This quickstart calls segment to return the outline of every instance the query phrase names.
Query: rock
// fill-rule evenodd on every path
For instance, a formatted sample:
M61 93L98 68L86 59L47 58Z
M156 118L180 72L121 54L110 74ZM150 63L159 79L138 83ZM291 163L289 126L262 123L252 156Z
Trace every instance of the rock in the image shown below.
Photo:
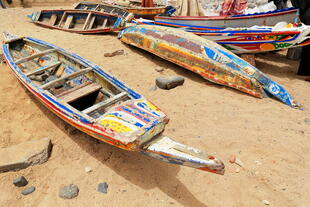
M111 53L106 53L105 52L104 57L113 57L117 55L124 55L125 53L123 49L119 50L117 50Z
M35 191L36 188L33 186L30 187L25 189L26 190L21 191L21 193L22 195L26 195L30 194Z
M37 140L29 141L20 143L20 144L5 148L0 148L0 172L14 171L22 169L32 165L41 164L47 161L49 157L52 146L51 139L47 138Z
M79 193L79 189L76 185L72 184L68 185L60 189L59 193L59 197L66 199L71 199L77 197Z
M165 69L161 67L157 67L156 69L155 67L155 71L159 72L163 72L164 70Z
M86 168L85 166L85 172L88 173L92 172L92 169L91 168L87 166Z
M99 192L107 194L108 184L106 182L98 184L98 192Z
M19 176L18 178L14 179L13 184L18 187L22 187L27 185L28 183L28 182L24 176Z
M310 124L310 118L306 118L305 117L304 122Z
M267 200L263 200L263 202L262 200L263 204L268 205L270 205L270 202Z
M180 85L183 85L185 80L184 79L183 77L177 76L172 76L170 77L162 77L156 78L156 84L159 88L169 90L176 87Z

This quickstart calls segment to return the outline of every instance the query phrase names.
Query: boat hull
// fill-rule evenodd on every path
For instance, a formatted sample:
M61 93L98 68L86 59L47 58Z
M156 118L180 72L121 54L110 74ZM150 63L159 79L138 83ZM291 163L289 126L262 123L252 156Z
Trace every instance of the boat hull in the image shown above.
M145 25L132 26L134 27L127 28L120 33L119 38L126 43L141 48L194 72L199 74L206 79L215 83L231 87L259 98L265 97L265 92L269 93L290 106L294 107L298 107L299 105L295 103L293 99L283 87L273 81L250 64L225 49L214 42L206 40L193 34L176 29L171 28Z
M195 29L215 29L215 30L223 28L232 27L249 27L257 25L260 26L273 26L280 22L284 21L288 23L294 23L298 17L297 13L297 9L289 8L290 9L277 10L273 12L260 13L244 15L227 16L225 17L217 16L211 17L213 16L196 16L198 17L192 16L156 16L155 19L159 24L167 26L178 27L191 27Z

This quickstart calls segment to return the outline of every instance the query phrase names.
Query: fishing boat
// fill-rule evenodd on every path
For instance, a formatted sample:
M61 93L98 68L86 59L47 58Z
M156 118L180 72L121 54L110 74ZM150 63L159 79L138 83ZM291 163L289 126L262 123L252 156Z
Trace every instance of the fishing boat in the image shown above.
M302 24L298 25L292 24L288 24L284 22L280 22L274 26L255 26L248 28L228 28L217 30L207 30L209 29L202 30L194 29L190 27L184 28L178 28L193 33L206 39L214 41L232 52L238 54L259 53L263 52L274 51L296 47L304 46L310 44L310 26L304 25ZM137 24L154 25L160 25L156 21L148 20L140 18L141 19L134 19L133 22Z
M270 95L290 106L298 109L300 105L294 101L292 97L283 87L272 80L263 73L250 64L214 42L182 30L173 28L148 25L136 25L122 30L119 34L120 41L140 48L150 52L162 58L181 66L198 74L210 81L219 84L231 87L254 96L261 98Z
M159 15L155 17L157 23L165 26L180 27L191 27L194 29L204 29L202 30L208 29L217 30L229 27L251 27L256 25L261 26L273 26L280 22L294 23L298 18L298 10L292 7L293 8L289 8L267 12L257 13L251 14L247 14L228 16L179 16Z
M142 7L141 5L141 1L134 0L130 0L132 1L121 3L106 3L84 2L80 2L76 4L74 4L74 9L83 10L89 10L102 11L110 13L116 13L123 16L127 14L132 14L137 18L141 17L144 18L149 19L153 19L156 15L164 13L166 7L162 5L159 5L155 4L154 7ZM126 11L126 13L123 12Z
M43 41L29 37L19 37L6 33L4 42L2 46L4 57L7 63L21 83L41 102L54 113L71 125L93 137L122 149L132 151L136 151L169 163L177 164L191 167L219 174L224 174L224 165L220 160L197 149L176 142L166 136L162 135L165 126L168 122L168 117L158 108L139 94L128 87L123 83L94 64L73 53L68 52L61 48Z
M103 33L117 31L122 30L125 26L125 19L117 15L95 11L91 11L71 10L42 10L38 12L35 12L28 16L32 22L40 26L52 29L56 29L71 32L85 34Z
M98 4L100 3L90 2L79 2L73 5L74 10L75 9L80 10L87 10L96 11L113 14L120 16L124 18L126 22L131 22L134 16L125 9L116 5L113 5L104 3Z

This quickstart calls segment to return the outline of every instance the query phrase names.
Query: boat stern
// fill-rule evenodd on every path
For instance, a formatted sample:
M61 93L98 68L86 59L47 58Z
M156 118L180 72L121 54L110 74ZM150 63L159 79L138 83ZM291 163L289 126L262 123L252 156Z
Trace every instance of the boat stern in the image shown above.
M41 12L35 12L29 15L25 15L33 22L39 21L38 20L40 16Z

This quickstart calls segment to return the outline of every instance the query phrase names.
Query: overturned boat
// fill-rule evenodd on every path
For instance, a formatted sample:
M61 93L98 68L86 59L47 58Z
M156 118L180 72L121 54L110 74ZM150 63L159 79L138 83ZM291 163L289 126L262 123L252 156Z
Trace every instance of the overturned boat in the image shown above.
M5 33L5 41L2 45L2 49L7 63L21 83L41 102L54 113L68 123L93 137L122 149L139 152L166 162L176 164L187 166L219 174L224 174L224 165L220 160L197 149L178 143L167 137L161 134L168 122L168 118L162 111L139 94L128 87L123 83L97 66L77 55L66 51L56 46L34 38L28 37L21 38Z
M32 22L40 26L52 29L56 29L65 31L69 32L85 34L104 33L109 32L118 31L124 28L126 23L124 18L115 14L105 13L96 11L66 10L41 10L43 11L35 12L28 16Z
M204 29L195 29L192 27L188 27L184 28L180 27L175 27L193 33L206 39L214 41L229 50L236 54L251 53L258 53L281 50L296 47L305 46L310 44L310 26L302 24L298 25L292 24L288 24L284 22L280 22L274 26L255 26L248 28L228 28L216 30ZM133 22L137 24L154 25L163 26L156 21L148 20L140 18L141 19L134 19Z
M137 25L122 30L119 34L120 40L126 43L143 49L194 72L199 74L206 79L212 82L234 88L259 98L265 97L267 95L272 95L289 106L298 108L300 107L286 90L250 64L217 44L195 35L181 30L172 28L147 25Z

